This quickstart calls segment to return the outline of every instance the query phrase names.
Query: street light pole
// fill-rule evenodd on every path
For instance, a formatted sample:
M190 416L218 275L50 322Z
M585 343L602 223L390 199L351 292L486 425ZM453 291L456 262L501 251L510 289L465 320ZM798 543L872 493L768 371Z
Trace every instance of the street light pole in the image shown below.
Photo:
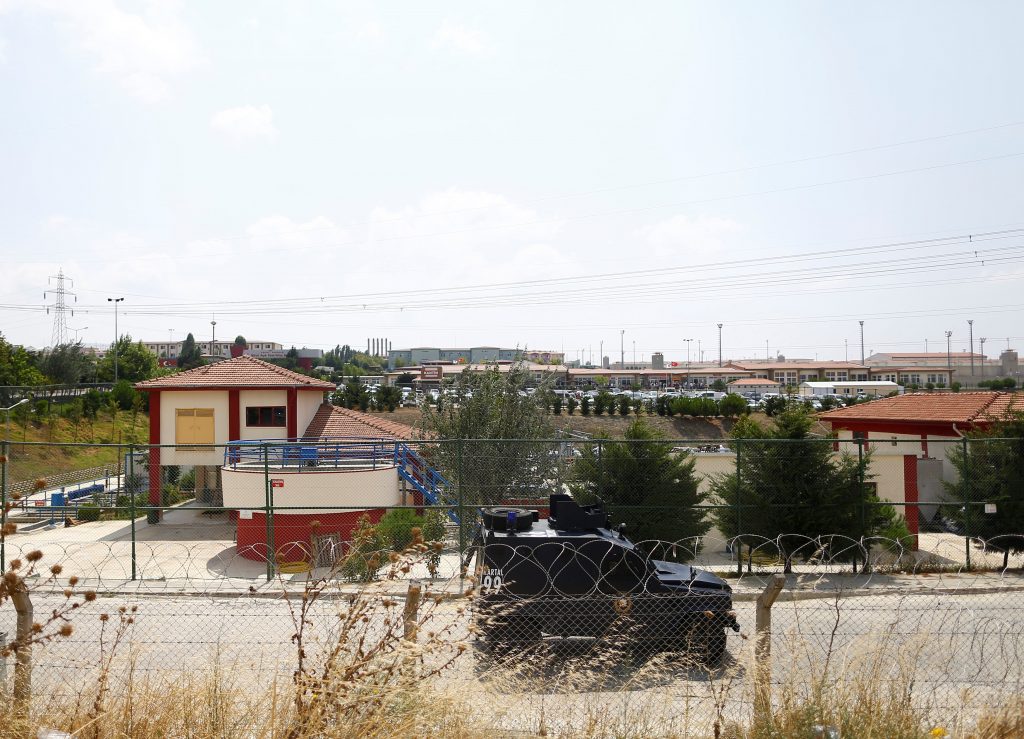
M859 323L860 327L861 361L861 366L864 366L865 361L864 346L864 320L860 320Z
M24 398L4 409L6 415L5 434L5 441L10 442L10 432L9 428L10 424L10 411L23 404L29 402L29 398Z
M210 355L216 355L215 342L215 334L216 320L211 320L212 332L212 338L210 350Z
M981 337L979 340L980 344L981 364L981 376L984 377L985 371L985 364L986 358L984 352L984 345L987 337Z
M946 330L945 335L947 339L947 367L950 372L950 382L952 382L951 348L951 340L952 330Z
M118 303L125 301L123 296L118 298L107 298L107 302L113 302L115 310L115 339L113 348L114 350L114 383L118 383Z
M719 367L723 367L722 348L722 330L723 324L718 322L717 326L718 330L718 351Z
M970 356L971 372L972 378L974 375L974 363L973 340L973 319L968 319L969 329L969 340Z
M620 369L625 369L624 356L624 329L620 329Z
M686 342L687 348L686 373L686 384L688 388L690 385L690 345L693 339L689 338L682 339Z
M601 340L599 344L599 366L604 369L603 346L603 340Z

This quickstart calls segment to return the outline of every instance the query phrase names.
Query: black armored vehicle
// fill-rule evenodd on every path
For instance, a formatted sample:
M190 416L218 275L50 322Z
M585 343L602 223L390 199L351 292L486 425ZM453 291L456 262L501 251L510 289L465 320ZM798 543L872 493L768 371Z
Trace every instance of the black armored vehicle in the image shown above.
M626 538L623 525L614 531L600 504L582 506L569 495L553 494L549 501L549 518L541 520L536 510L504 507L482 509L482 526L479 534L477 628L483 645L495 652L515 652L524 647L541 644L584 646L597 643L643 656L659 652L681 652L706 665L718 665L726 650L726 629L740 630L732 608L731 586L713 574L685 564L654 559Z

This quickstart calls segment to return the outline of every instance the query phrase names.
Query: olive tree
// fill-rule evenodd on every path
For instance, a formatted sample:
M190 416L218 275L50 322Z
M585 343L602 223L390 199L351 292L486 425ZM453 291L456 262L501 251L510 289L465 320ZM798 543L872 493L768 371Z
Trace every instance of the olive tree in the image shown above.
M554 432L549 420L544 399L549 388L546 380L532 394L525 391L532 376L521 363L503 370L494 367L481 373L465 370L443 388L440 396L447 399L436 408L425 399L421 404L421 430L430 442L424 448L430 459L461 492L463 506L488 505L516 501L533 501L543 498L559 477L558 445L551 442Z

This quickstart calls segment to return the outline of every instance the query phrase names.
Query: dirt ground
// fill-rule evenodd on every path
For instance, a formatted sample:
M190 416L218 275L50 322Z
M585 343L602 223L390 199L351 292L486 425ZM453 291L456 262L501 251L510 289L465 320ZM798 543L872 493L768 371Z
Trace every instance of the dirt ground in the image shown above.
M726 439L736 419L718 418L665 417L641 415L647 422L662 433L666 439L705 440ZM553 423L557 428L594 434L604 432L611 438L622 438L625 430L636 417L608 416L581 416L578 412L570 417L565 411L559 416L550 416ZM414 426L418 426L420 419L420 412L418 407L401 407L393 413L377 412L372 413L392 420ZM763 414L757 413L752 416L762 422L767 419Z

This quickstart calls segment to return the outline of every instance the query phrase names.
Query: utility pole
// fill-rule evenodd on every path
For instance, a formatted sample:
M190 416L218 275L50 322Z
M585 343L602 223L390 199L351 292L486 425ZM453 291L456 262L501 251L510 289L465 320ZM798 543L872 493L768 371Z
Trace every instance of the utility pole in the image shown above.
M211 320L212 334L212 338L210 351L211 355L216 356L215 331L216 323L216 319Z
M636 364L636 347L635 345L636 343L634 339L632 343L633 351L633 361L634 367Z
M766 364L770 361L769 352L769 341L770 340L766 339Z
M115 339L113 347L114 355L114 383L118 383L118 303L123 302L125 297L119 297L117 298L107 298L107 302L113 302L115 310Z
M604 368L603 345L603 340L601 340L599 346L599 365L603 370Z
M970 356L971 372L972 378L975 374L974 365L973 338L973 319L968 319L969 329L969 340Z
M860 363L863 367L865 362L864 345L864 319L859 321L860 329L861 359Z
M620 329L620 369L625 369L624 356L624 329Z
M947 339L947 367L950 371L952 373L951 354L951 340L952 330L946 330L945 335ZM951 373L950 378L952 382L952 375Z
M848 362L848 339L844 338L844 351L845 361Z
M718 330L718 351L719 367L723 367L722 348L722 330L723 324L718 322L717 326Z
M981 362L981 376L984 377L985 373L985 364L986 358L984 352L984 345L987 337L981 337L979 340L980 344Z

